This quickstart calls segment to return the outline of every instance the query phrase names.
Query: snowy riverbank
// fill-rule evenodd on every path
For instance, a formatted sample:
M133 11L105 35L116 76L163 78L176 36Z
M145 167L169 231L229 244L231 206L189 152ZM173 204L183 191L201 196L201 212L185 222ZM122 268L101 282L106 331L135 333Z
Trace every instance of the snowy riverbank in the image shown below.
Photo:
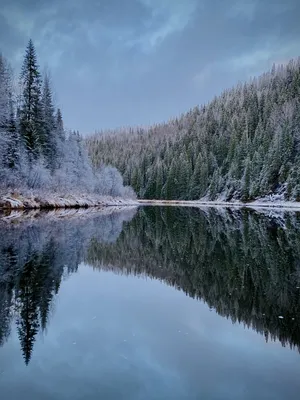
M14 194L0 195L0 210L13 209L47 209L72 208L110 206L131 206L138 205L137 201L132 199L106 196L84 195L73 195L61 196L54 194L36 195L32 194L28 195Z
M280 200L272 200L265 198L249 202L242 202L237 200L228 202L221 200L212 201L206 200L193 201L175 200L137 200L133 199L107 196L83 195L72 195L60 196L57 194L36 195L32 194L9 194L0 196L0 210L52 209L76 208L100 207L149 205L168 206L205 207L225 207L261 209L288 209L296 211L300 211L300 202L292 202Z
M193 201L167 200L138 200L139 205L149 205L172 206L179 206L202 207L223 207L250 208L254 209L258 208L267 209L288 209L296 211L300 211L300 202L293 202L278 200L271 201L268 199L262 199L249 202L242 202L237 200L228 202L220 200L212 201L205 200Z
M130 220L137 210L137 206L119 206L79 208L59 208L50 210L32 209L28 210L22 209L13 209L0 211L0 228L6 226L6 224L13 223L15 227L20 223L31 223L39 220L48 221L61 221L62 219L67 220L93 218L99 216L114 216L117 214L122 214L127 213Z

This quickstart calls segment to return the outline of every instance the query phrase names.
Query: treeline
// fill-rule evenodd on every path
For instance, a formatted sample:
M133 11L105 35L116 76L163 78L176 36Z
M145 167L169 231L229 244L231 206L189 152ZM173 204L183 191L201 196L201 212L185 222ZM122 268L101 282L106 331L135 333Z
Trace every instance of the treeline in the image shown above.
M114 168L101 165L98 169L93 168L87 153L85 143L77 131L65 131L61 109L55 109L49 73L41 74L37 60L36 51L32 41L30 40L27 47L18 83L16 85L12 70L6 59L0 53L0 192L19 191L28 189L36 191L45 190L49 192L57 192L63 195L67 193L96 193L101 195L124 196L132 194L131 188L124 188L121 174Z
M274 65L271 71L244 84L240 83L234 88L223 92L219 97L215 97L209 104L194 108L180 117L165 123L147 128L123 129L99 132L88 138L87 142L92 161L97 166L106 163L116 166L123 175L125 183L132 186L141 198L158 199L175 199L196 200L201 198L230 200L239 199L246 201L269 195L276 194L278 198L300 201L300 59L295 59L284 65Z
M1 240L0 245L0 347L4 345L10 335L13 323L16 322L16 329L20 342L21 349L26 365L30 361L37 335L47 329L49 314L53 308L53 302L59 290L62 280L67 276L77 271L79 265L86 257L86 252L92 237L99 242L105 241L110 242L115 241L122 229L123 222L131 219L135 211L129 208L126 212L104 213L93 213L89 211L84 213L74 213L74 219L71 218L70 212L66 213L65 218L63 213L54 214L50 217L46 214L39 217L33 213L33 218L20 217L21 223L16 219L12 224L0 219Z
M88 251L87 262L100 269L112 270L117 273L149 276L160 280L193 297L204 301L221 316L229 318L235 323L242 323L265 336L266 340L278 340L284 345L296 346L300 352L300 324L297 318L300 311L300 224L298 215L290 213L278 219L259 214L253 211L207 209L206 211L191 208L159 207L141 208L133 220L126 225L114 245L109 245L93 240Z

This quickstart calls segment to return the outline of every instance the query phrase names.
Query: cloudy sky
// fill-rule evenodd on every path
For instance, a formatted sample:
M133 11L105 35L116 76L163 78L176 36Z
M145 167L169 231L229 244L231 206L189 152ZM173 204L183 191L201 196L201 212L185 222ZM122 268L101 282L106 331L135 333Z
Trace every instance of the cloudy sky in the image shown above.
M86 133L103 128L133 125L145 125L166 120L177 115L193 106L207 101L227 87L260 73L269 68L273 62L282 62L300 55L300 0L52 0L0 0L0 49L18 72L28 38L32 38L36 46L40 65L51 70L56 102L62 109L67 127Z

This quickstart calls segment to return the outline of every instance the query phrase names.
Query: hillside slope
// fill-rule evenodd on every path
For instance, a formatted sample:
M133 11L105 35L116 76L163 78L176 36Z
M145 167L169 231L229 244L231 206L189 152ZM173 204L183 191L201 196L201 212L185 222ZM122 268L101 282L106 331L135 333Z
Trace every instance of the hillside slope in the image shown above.
M124 183L133 187L141 198L156 199L173 199L196 200L204 197L211 200L220 199L226 200L239 199L246 201L272 194L278 194L287 200L300 200L300 59L290 61L287 65L273 66L272 70L244 84L240 83L235 88L225 91L208 104L193 109L172 121L147 128L136 128L96 133L87 139L88 150L94 165L111 164L120 170L124 178Z

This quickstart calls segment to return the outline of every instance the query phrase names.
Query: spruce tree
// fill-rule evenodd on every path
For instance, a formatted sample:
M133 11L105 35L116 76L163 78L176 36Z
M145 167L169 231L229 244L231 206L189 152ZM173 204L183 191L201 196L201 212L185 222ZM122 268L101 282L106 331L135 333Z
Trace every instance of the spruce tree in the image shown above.
M8 113L8 97L7 78L7 73L6 62L3 56L0 53L0 135L4 135Z
M14 107L12 98L10 98L10 106L8 122L7 127L7 132L9 139L8 143L7 160L7 164L8 168L12 169L16 169L19 166L20 150L19 131L18 133L17 126L15 116Z
M160 199L162 198L163 180L163 168L161 160L158 160L157 164L156 165L156 184L155 195L155 199Z
M58 108L56 114L55 118L56 134L60 141L65 141L65 136L63 120L62 115L60 108Z
M41 79L37 61L36 52L32 41L30 38L26 51L20 77L20 82L22 93L20 112L20 133L26 149L28 153L29 161L31 162L38 157L44 144L44 129L41 96Z
M42 153L46 161L46 166L53 172L55 168L57 163L57 151L56 128L56 124L54 112L54 108L52 98L49 75L47 73L44 78L43 86L42 103L43 118L44 124L43 136L42 149Z
M19 135L17 129L15 117L13 96L12 73L11 68L4 58L0 54L0 138L1 146L0 167L7 169L13 169L17 166L19 157ZM9 178L5 172L6 178Z
M242 180L242 195L241 199L244 201L245 201L249 200L250 186L250 177L251 179L250 170L250 161L249 157L247 157L245 163L245 167L244 174Z

